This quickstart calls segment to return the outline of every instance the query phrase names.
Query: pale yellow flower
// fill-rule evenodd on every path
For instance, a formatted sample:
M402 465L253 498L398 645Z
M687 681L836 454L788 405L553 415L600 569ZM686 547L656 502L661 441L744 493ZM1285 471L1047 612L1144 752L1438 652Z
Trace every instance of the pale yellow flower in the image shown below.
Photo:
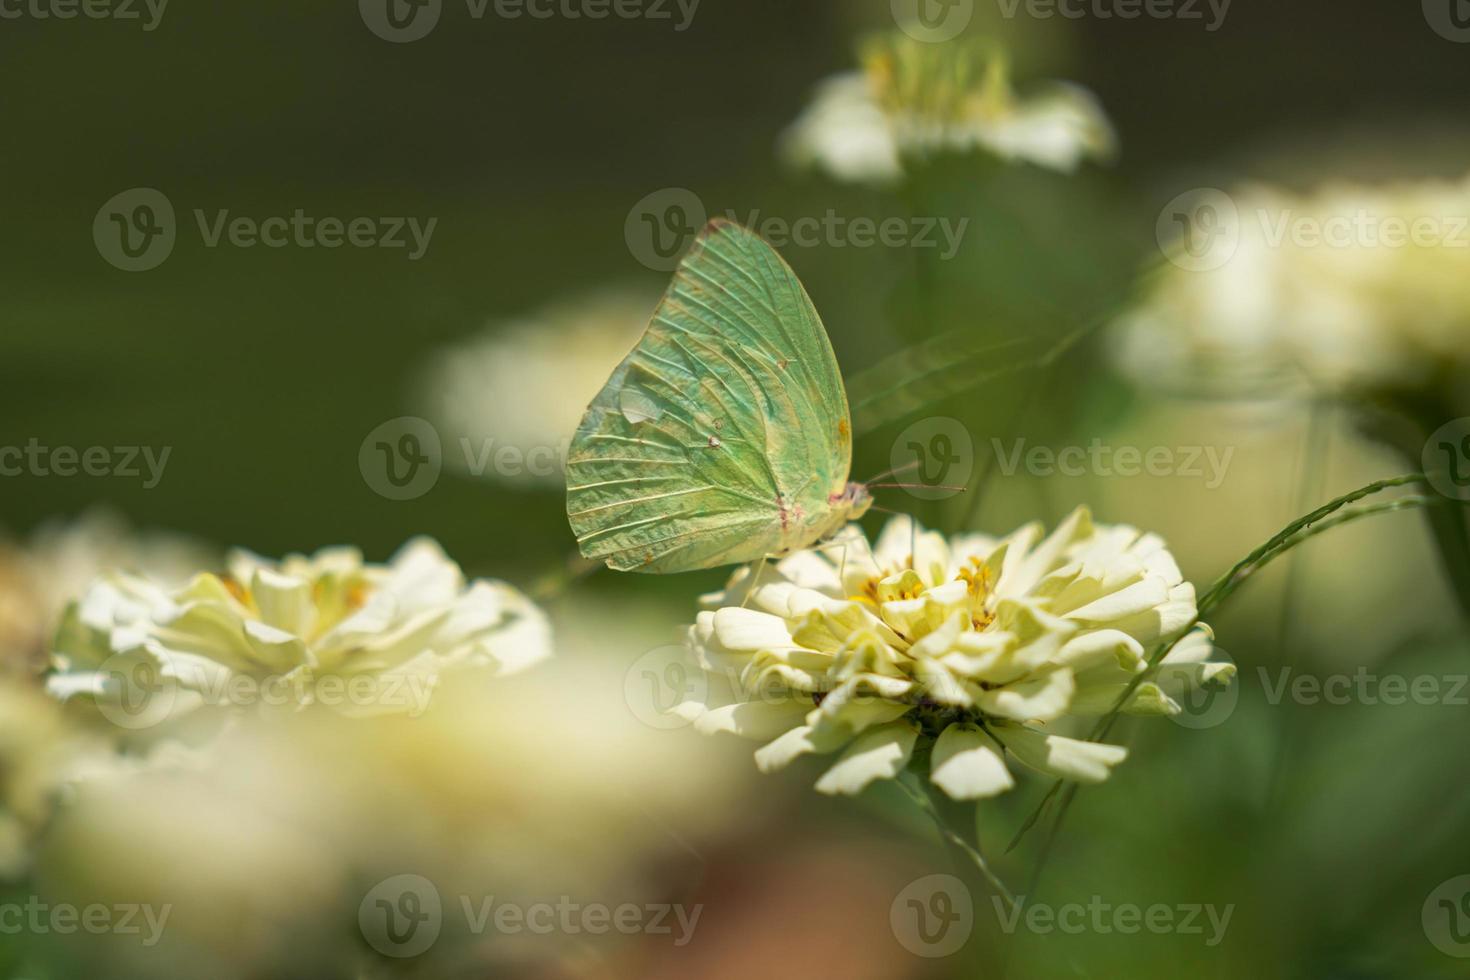
M147 728L205 706L297 709L316 702L350 714L421 713L444 673L461 666L487 667L504 673L519 670L549 656L549 629L543 613L523 595L504 583L480 580L467 583L460 568L430 539L410 540L387 565L368 564L354 548L325 549L311 558L295 555L275 563L241 551L230 557L228 575L201 574L182 588L173 589L141 576L115 573L99 579L68 611L56 642L49 688L57 697L93 701L111 721L125 728Z
M934 45L900 35L872 40L864 49L863 70L836 75L821 84L811 105L784 136L784 154L797 166L818 168L845 182L887 183L901 179L909 161L943 154L979 151L1009 162L1023 162L1072 173L1084 159L1106 159L1114 153L1116 141L1112 128L1094 96L1079 86L1057 83L1025 99L1014 92L1005 58L986 47L966 40Z
M846 752L816 785L824 793L855 794L877 778L894 778L908 765L919 740L932 741L931 780L957 800L995 796L1014 785L1008 761L1082 783L1103 781L1127 750L1056 734L1066 719L1105 715L1139 674L1148 671L1147 656L1157 645L1176 638L1196 620L1195 594L1160 539L1127 526L1094 525L1086 510L1077 510L1047 537L1034 523L1004 538L916 532L908 519L894 519L871 549L855 526L833 544L786 558L754 587L743 569L689 631L688 644L710 678L711 697L679 707L704 732L729 732L767 742L755 755L761 770L772 771L807 753ZM1206 662L1212 649L1206 630L1195 630L1138 686L1123 709L1131 713L1165 715L1181 711L1175 698L1200 683L1229 681L1234 667Z
M608 288L579 299L541 309L521 318L490 326L483 334L435 353L422 376L417 397L427 418L440 430L447 465L464 474L511 484L563 487L565 462L570 441L587 406L606 381L609 368L627 355L647 327L658 298L635 290Z
M1470 179L1459 181L1372 185L1330 184L1305 195L1260 185L1232 191L1227 207L1214 206L1201 255L1163 267L1142 302L1120 320L1117 349L1122 367L1143 382L1172 384L1180 388L1214 387L1236 392L1286 390L1304 381L1330 393L1402 389L1431 383L1470 364Z

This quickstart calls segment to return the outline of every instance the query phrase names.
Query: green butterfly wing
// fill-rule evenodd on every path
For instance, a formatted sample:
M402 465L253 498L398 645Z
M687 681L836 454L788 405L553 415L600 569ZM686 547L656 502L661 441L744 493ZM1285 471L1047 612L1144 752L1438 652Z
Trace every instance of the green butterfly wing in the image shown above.
M681 263L644 336L588 408L571 445L567 467L569 520L583 554L619 570L674 572L747 562L807 546L834 527L833 495L845 490L851 461L851 426L848 405L836 359L815 308L792 270L762 238L728 221L715 221L705 228Z

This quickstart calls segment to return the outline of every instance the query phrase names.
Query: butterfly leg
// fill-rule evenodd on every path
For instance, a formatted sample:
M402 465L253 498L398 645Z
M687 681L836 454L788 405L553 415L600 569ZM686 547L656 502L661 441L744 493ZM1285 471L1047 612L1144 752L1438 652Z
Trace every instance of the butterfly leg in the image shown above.
M768 560L767 556L763 556L757 564L751 582L743 599L740 608L746 608L750 601L759 582Z

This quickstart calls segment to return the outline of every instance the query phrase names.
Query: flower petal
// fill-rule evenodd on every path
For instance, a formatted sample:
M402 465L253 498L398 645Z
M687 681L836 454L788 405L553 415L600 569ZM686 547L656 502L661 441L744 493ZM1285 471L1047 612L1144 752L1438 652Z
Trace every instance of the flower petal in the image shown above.
M736 703L708 709L695 720L695 730L703 734L728 733L742 737L767 741L801 724L807 712L803 704L790 700L776 702L756 701ZM688 712L676 709L681 717L689 717Z
M793 646L791 636L785 622L778 616L738 607L726 607L715 612L713 619L714 633L720 644L728 650L738 652L752 652L787 649Z
M1014 787L1014 782L992 738L976 725L956 723L947 727L936 741L932 756L931 781L955 800L990 798Z
M1122 762L1127 757L1127 749L1120 746L1078 740L1045 733L1021 726L996 726L995 734L1018 760L1029 767L1062 778L1087 783L1097 783L1106 780L1112 767Z
M918 733L908 722L896 722L870 731L857 739L847 750L838 762L821 777L815 786L818 791L830 795L856 795L877 779L896 777L908 763Z
M825 754L835 751L852 738L849 732L834 730L818 731L811 726L805 725L792 729L756 751L755 758L759 770L765 774L781 769L800 756L810 753Z
M984 692L979 699L980 708L989 714L1018 721L1048 721L1059 717L1066 712L1075 690L1074 678L1071 670L1063 667L1058 669L1034 673L1014 683Z

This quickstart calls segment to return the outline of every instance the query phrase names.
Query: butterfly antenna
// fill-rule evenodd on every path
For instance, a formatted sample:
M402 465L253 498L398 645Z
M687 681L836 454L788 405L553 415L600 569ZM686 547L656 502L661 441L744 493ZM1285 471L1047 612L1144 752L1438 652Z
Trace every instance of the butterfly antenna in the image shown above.
M909 463L880 473L863 482L865 486L870 486L874 485L875 481L895 476L911 470L916 469L920 466L921 460L917 459Z
M935 484L881 483L871 483L866 485L868 489L885 489L889 488L912 489L946 490L956 492L965 492L968 488L964 486L959 486Z

